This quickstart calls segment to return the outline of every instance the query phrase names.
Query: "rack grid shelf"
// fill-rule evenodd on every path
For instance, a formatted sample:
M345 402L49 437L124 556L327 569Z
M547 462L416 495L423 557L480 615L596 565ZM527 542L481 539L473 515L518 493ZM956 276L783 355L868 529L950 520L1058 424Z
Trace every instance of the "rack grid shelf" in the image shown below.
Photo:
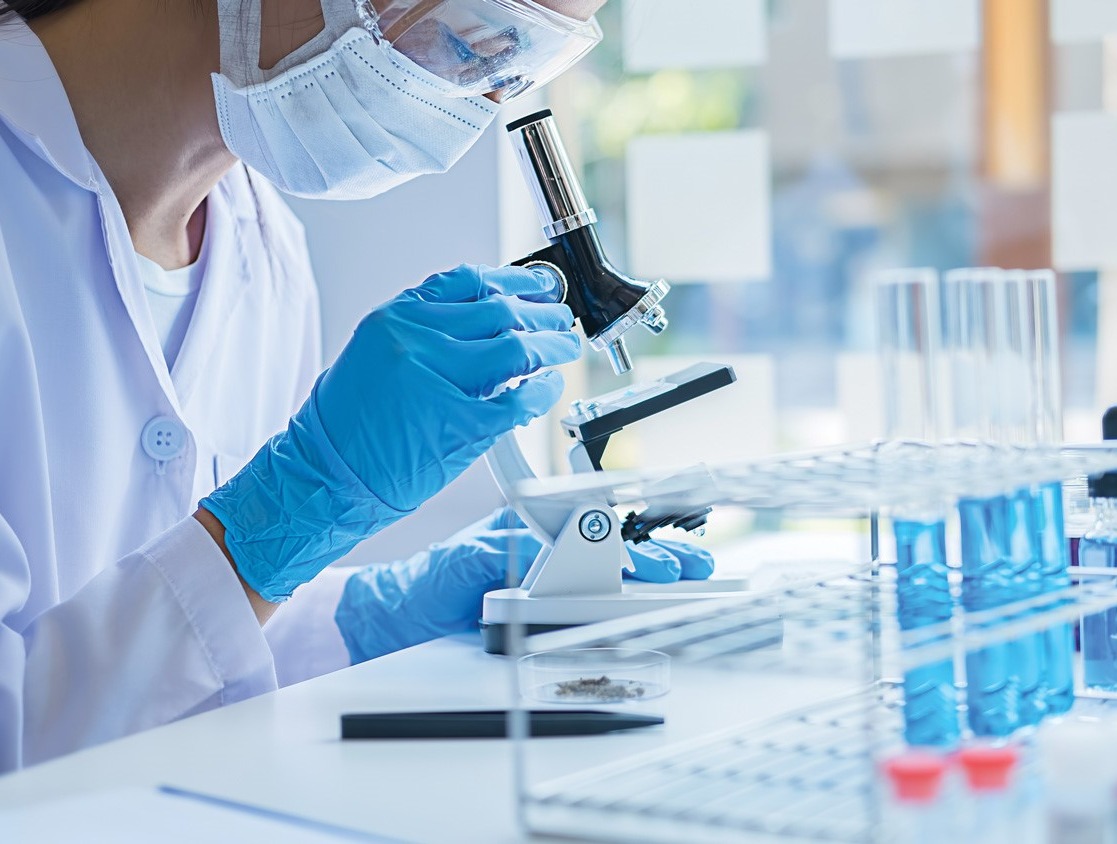
M531 741L517 741L519 804L529 830L602 841L713 842L766 839L859 842L886 841L876 769L879 759L903 746L903 672L947 659L963 665L966 654L1117 606L1117 572L1083 572L1074 586L981 612L956 611L950 621L901 632L896 617L895 567L878 560L878 514L930 502L948 506L967 495L991 494L1117 468L1117 449L1091 445L1053 449L992 449L973 445L929 446L913 443L879 443L714 467L694 467L674 473L605 473L524 483L517 495L567 505L587 497L604 498L618 507L732 507L846 515L870 519L873 559L849 571L730 599L701 601L593 625L520 638L521 653L572 648L617 647L659 650L671 654L675 665L700 667L706 688L748 687L747 678L782 676L838 679L844 691L764 720L720 723L649 750L582 767L561 776L532 776ZM1075 707L1104 705L1080 699ZM519 736L527 730L520 712Z

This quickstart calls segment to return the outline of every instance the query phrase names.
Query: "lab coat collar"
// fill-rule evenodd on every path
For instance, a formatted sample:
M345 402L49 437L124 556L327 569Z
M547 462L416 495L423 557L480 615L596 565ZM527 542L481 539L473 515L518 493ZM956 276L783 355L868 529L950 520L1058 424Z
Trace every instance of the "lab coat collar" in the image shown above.
M245 179L242 169L227 176L208 199L206 235L209 254L209 268L172 375L168 370L148 308L128 228L119 204L82 140L68 97L50 58L39 39L21 18L14 14L0 23L0 119L4 119L32 150L76 185L98 194L109 257L122 299L170 405L178 413L204 374L217 335L226 328L223 320L242 294L250 274L240 237L242 224L256 220L256 209L244 199L252 193L246 188L232 192L229 179Z
M18 15L11 14L0 25L0 115L32 150L61 173L80 187L94 191L99 189L96 167L82 140L71 106L61 81L45 48L34 33Z
M246 235L242 233L244 222L233 188L234 180L244 179L243 169L238 167L225 177L207 199L205 236L206 266L199 295L178 356L170 374L178 400L184 407L189 402L197 386L204 378L215 348L223 346L218 340L229 328L229 317L250 282L251 270L245 248ZM156 353L157 361L166 364L160 349ZM252 225L259 225L253 217Z

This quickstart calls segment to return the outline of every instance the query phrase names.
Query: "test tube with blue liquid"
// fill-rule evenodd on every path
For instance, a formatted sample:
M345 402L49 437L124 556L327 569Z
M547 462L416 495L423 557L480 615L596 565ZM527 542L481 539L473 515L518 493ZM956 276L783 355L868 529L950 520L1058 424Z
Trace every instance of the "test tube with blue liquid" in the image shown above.
M876 287L880 351L885 400L887 440L906 447L929 447L938 440L937 371L940 327L937 272L930 269L900 270L878 276ZM945 543L945 503L931 501L918 506L908 505L891 514L897 554L897 592L898 620L902 631L949 622L953 610ZM905 740L912 745L947 747L956 744L960 738L953 661L945 660L909 670L904 676Z
M1038 374L1035 370L1035 333L1032 319L1028 277L1020 271L1004 271L993 281L990 305L996 315L993 322L995 377L998 389L993 421L993 440L1003 448L1035 446L1038 441ZM1054 510L1050 487L1024 486L1010 491L1005 498L1004 534L1000 568L1010 600L1026 600L1044 592L1044 540L1054 519L1058 521L1058 546L1062 541L1061 504L1061 484L1054 483L1054 498L1058 500L1058 511ZM1027 635L1011 643L1010 650L1019 683L1018 709L1021 725L1037 725L1048 712L1049 692L1046 636L1043 632ZM1056 547L1052 553L1061 554L1061 547Z
M1014 303L1021 316L1021 350L1029 366L1030 402L1023 443L1057 447L1063 440L1062 419L1061 366L1059 353L1056 278L1051 269L1014 273L1009 284L1010 309ZM1048 593L1070 588L1069 550L1065 537L1062 483L1056 481L1043 483L1032 491L1037 533L1036 546L1039 558L1040 592ZM1066 714L1074 704L1074 633L1072 624L1058 624L1041 633L1044 642L1042 687L1044 715Z
M997 299L1005 314L997 321L1003 336L998 347L1003 359L998 363L997 376L1001 391L994 438L1010 447L1058 446L1062 439L1061 400L1054 273L1045 271L1011 271L1003 274ZM1063 517L1063 492L1061 482L1055 481L1014 490L1009 498L1008 541L1019 599L1069 588L1070 584ZM1035 635L1035 655L1026 647L1020 648L1020 711L1023 724L1034 724L1047 715L1067 712L1073 704L1073 626L1062 623Z
M1006 334L1002 324L1006 308L1000 300L1000 271L992 269L967 269L947 272L942 287L944 352L950 364L950 439L979 449L978 454L992 457L998 427L1003 429L1006 392L1000 380L1006 356ZM987 472L988 485L958 500L961 537L962 605L970 613L998 607L1022 598L1018 574L1023 566L1016 557L1032 558L1011 540L1029 537L1026 515L1031 511L1007 491ZM966 692L969 726L979 736L1006 736L1022 725L1020 699L1023 689L1038 685L1040 673L1038 644L1033 643L1029 651L1016 642L989 646L966 654Z
M991 450L1035 445L1042 437L1054 437L1050 413L1058 414L1058 405L1041 411L1043 389L1058 391L1049 374L1051 333L1045 325L1037 325L1035 288L1030 275L985 269L949 273L944 285L946 336L956 335L958 348L967 348L974 363L972 374L985 389L964 387L957 392L976 404L967 412L968 422L954 435L975 440ZM1060 571L1065 578L1066 560L1062 526L1062 497L1059 483L1008 490L999 487L996 477L989 477L989 486L959 500L963 581L963 606L969 611L989 610L1059 588ZM1065 711L1072 701L1071 651L1063 649L1070 629L1061 627L966 654L968 722L977 736L1004 736L1025 725L1036 724L1050 711ZM1053 316L1047 302L1039 302L1043 316Z

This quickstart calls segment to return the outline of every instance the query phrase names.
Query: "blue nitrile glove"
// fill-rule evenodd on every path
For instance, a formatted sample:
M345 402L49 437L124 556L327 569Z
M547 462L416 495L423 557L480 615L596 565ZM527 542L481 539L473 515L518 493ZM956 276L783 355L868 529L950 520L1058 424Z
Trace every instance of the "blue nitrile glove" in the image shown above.
M502 435L548 411L563 392L562 376L550 371L501 391L508 380L577 359L581 349L569 307L553 302L558 294L553 274L516 267L493 268L462 265L407 291L367 315L333 365L319 378L306 402L291 420L287 430L273 437L233 479L200 502L224 524L226 545L244 581L269 602L281 600L359 542L402 517L454 479Z
M506 572L511 568L522 578L541 549L541 543L510 508L504 508L407 560L364 568L348 578L334 617L354 664L446 635L476 629L485 592L506 586ZM635 567L634 578L654 582L671 582L681 579L707 579L713 572L714 562L708 551L685 543L654 539L628 548Z

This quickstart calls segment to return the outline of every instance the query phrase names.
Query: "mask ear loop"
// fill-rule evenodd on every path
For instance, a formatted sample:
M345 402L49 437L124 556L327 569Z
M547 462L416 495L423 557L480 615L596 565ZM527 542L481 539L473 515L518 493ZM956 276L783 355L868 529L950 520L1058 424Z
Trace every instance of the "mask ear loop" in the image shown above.
M237 87L245 87L263 81L263 73L259 67L262 23L261 12L261 0L218 0L218 13L220 48L220 74L228 79Z
M364 28L365 6L371 8L371 0L355 5L354 0L322 0L323 30L265 71L260 66L260 54L262 34L262 0L218 0L221 74L237 87L246 87L267 82L283 74L292 67L303 63L326 51L347 32L354 28Z

